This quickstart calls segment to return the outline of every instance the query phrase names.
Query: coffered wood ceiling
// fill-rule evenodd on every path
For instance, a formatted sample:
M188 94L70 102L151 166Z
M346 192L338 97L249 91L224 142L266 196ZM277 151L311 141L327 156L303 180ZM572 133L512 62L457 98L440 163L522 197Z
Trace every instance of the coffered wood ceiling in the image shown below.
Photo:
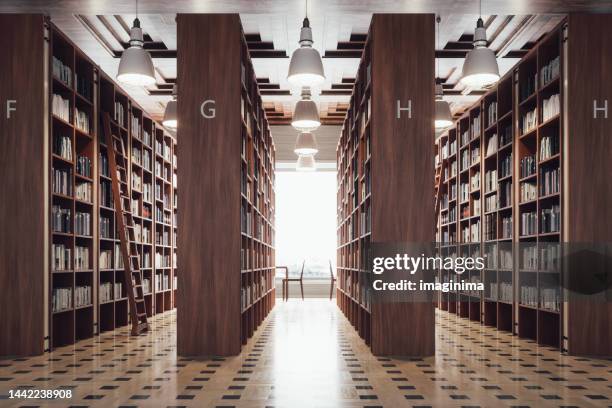
M299 32L304 14L304 1L267 0L263 1L235 0L195 1L189 0L139 0L139 17L146 36L146 46L154 58L158 83L151 88L125 87L126 91L158 120L162 115L176 77L176 13L240 13L267 112L277 132L290 122L294 103L299 97L299 89L291 88L286 80L290 55L298 45ZM313 97L319 106L323 123L330 132L341 124L346 110L365 37L373 13L390 12L437 13L442 19L440 38L436 53L439 66L438 76L443 79L446 97L456 115L479 98L483 91L462 88L458 83L464 56L470 48L478 9L477 0L357 1L331 0L309 0L309 14L316 48L321 52L327 79ZM36 0L3 0L0 4L0 12L42 12L50 15L53 22L111 76L115 76L120 56L129 41L128 31L134 16L134 2L113 0L97 1L60 0L51 2ZM566 0L562 1L542 0L483 0L483 10L490 46L497 53L501 74L507 72L536 41L558 23L568 11L612 11L612 1ZM277 147L285 146L288 151L278 153L278 158L293 157L292 144L278 142ZM224 61L202 61L202 64L218 64ZM331 157L332 151L320 154Z

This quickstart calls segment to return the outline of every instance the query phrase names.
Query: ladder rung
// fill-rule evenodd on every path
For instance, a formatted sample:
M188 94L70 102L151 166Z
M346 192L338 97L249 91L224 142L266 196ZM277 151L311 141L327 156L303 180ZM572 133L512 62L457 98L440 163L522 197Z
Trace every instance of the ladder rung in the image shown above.
M143 303L144 301L144 299L142 298L136 298L135 301L137 303Z

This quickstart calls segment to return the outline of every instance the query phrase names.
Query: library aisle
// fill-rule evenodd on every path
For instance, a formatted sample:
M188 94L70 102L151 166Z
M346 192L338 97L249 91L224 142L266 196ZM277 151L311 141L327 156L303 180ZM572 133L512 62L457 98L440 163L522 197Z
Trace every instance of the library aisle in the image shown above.
M210 407L413 407L516 406L547 407L571 406L600 407L609 406L612 375L612 361L563 356L555 349L550 349L445 312L438 311L436 317L437 357L398 360L374 356L333 302L326 300L285 301L277 305L237 357L200 360L178 357L176 350L176 316L174 311L151 318L154 336L130 337L127 328L103 334L99 338L82 340L74 345L62 347L42 356L1 361L0 373L3 389L64 389L73 392L73 399L49 402L49 406L75 406L104 407L115 406L160 407L165 406Z

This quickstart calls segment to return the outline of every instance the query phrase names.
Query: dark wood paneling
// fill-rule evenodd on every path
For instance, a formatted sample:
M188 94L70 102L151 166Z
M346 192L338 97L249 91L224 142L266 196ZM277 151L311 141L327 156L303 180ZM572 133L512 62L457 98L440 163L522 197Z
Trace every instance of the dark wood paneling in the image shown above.
M566 209L569 220L567 228L567 241L577 243L612 242L612 189L610 185L612 174L612 139L610 131L612 123L612 53L603 50L609 50L609 40L612 36L612 15L573 15L569 15L567 83L568 89L568 136L565 151L568 185ZM612 355L612 304L609 300L589 302L583 301L570 302L569 318L569 352L573 354L594 355ZM593 101L597 100L600 107L608 99L608 119L593 119Z
M43 350L44 324L44 295L45 232L44 225L45 197L44 192L45 178L44 119L44 20L42 15L0 15L0 52L3 57L0 67L0 138L2 145L0 152L0 177L3 181L0 203L0 287L3 291L0 302L0 356L41 354ZM7 120L6 109L7 98L17 100L17 110Z
M434 132L433 126L434 98L434 16L430 14L412 15L408 14L386 15L374 15L371 28L372 48L372 241L379 242L433 243L435 237L434 230L435 226L433 205L434 177L433 154ZM425 356L434 354L434 311L432 302L384 304L374 302L372 306L372 351L378 355L402 355ZM412 118L405 111L398 120L396 114L398 99L404 108L411 100Z
M178 87L181 91L178 101L178 118L180 125L177 136L180 188L181 197L178 204L178 264L180 268L177 301L178 324L177 331L179 354L197 356L222 355L234 355L240 352L240 148L241 143L240 106L240 48L241 30L238 14L200 15L178 15ZM200 113L200 105L207 100L216 100L216 118L206 120Z

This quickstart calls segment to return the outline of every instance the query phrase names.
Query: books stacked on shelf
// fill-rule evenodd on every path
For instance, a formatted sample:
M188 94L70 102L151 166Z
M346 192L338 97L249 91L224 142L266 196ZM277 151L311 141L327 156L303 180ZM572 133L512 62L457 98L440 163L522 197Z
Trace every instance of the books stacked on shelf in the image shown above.
M546 309L553 311L560 311L560 291L556 288L542 288L540 291L540 307Z
M75 286L75 307L80 307L87 306L92 304L91 290L91 286Z
M140 140L141 128L140 122L138 117L132 116L131 117L131 126L132 136L139 140Z
M61 194L67 196L72 196L72 169L59 169L53 168L52 171L53 175L53 179L52 188L53 193Z
M475 216L480 216L481 214L481 212L480 199L474 199L472 203L472 215Z
M560 113L560 94L555 94L542 101L542 122L545 122L550 119L554 117Z
M533 175L536 171L536 162L535 155L530 155L523 157L520 161L520 177L523 178Z
M520 294L521 304L529 306L538 308L538 304L537 287L528 285L530 286L525 285L520 287Z
M142 156L140 148L137 146L133 146L132 149L132 163L136 164L141 165L141 158Z
M540 224L541 233L560 232L560 223L561 222L560 215L560 205L554 205L549 208L543 208L540 213L541 219Z
M536 128L537 124L537 109L534 108L532 111L529 111L524 114L521 121L521 131L523 135L528 133L532 130Z
M102 269L113 269L113 261L112 250L101 250L99 256L99 268Z
M53 153L56 155L61 157L66 160L71 161L73 157L72 152L72 141L70 137L65 135L55 135L53 143Z
M52 271L66 271L72 269L72 263L71 256L72 250L63 244L52 244Z
M500 208L504 208L512 206L512 183L510 180L506 180L500 184L499 189L500 190L499 195L499 204Z
M114 261L115 269L123 269L123 259L121 251L120 246L119 244L115 244L115 249L114 253L115 257Z
M170 267L170 256L159 253L155 253L155 267L159 268L163 268Z
M511 175L512 173L512 164L513 166L512 157L512 153L508 154L501 158L499 165L500 171L500 178L503 178Z
M460 202L462 203L468 201L469 197L469 184L466 182L460 184Z
M471 140L475 139L479 137L481 132L481 126L480 115L477 115L479 116L474 117L471 124Z
M52 312L58 312L71 309L72 305L72 288L68 287L60 287L56 288L53 288L52 295Z
M71 68L63 63L60 59L53 55L52 60L52 70L53 76L68 86L72 88L72 72Z
M500 282L499 289L499 296L498 300L504 302L508 303L512 303L513 299L513 287L511 283L507 282Z
M151 134L147 129L143 129L143 131L142 140L145 145L149 147L152 147L152 138Z
M470 135L469 130L470 129L466 130L461 134L461 145L462 147L468 143L470 139Z
M497 189L497 170L489 170L485 172L485 192L489 192L496 191Z
M132 189L133 189L137 191L141 191L142 187L142 180L140 176L136 173L132 173Z
M156 273L155 276L155 290L156 292L163 291L169 289L169 275L160 273Z
M477 222L472 223L470 227L471 231L471 242L479 242L480 240L480 220L475 221Z
M461 153L461 166L462 170L463 170L467 169L470 165L471 161L470 162L469 151L467 150L463 150Z
M117 101L115 101L114 108L115 106L114 113L114 119L121 127L125 127L125 110L124 106L121 102Z
M453 177L457 175L457 161L455 160L453 161L452 161L450 166L451 170L451 177Z
M501 238L504 239L512 238L512 217L510 216L506 216L501 218Z
M557 271L560 265L561 249L559 244L551 243L547 243L540 246L539 250L539 254L540 270L547 271Z
M70 122L70 102L68 99L64 99L61 95L57 94L53 94L52 101L52 113L59 118L67 122Z
M470 209L468 205L466 205L461 207L461 217L462 219L471 217L470 216Z
M82 176L90 178L92 177L92 171L91 160L89 157L85 156L78 156L76 164L76 173Z
M535 183L536 182L523 182L521 183L520 184L520 201L521 203L534 200L537 198L537 187Z
M547 84L554 79L559 76L560 72L560 58L561 57L557 56L549 62L545 66L541 68L540 75L540 81L543 86Z
M150 268L151 266L151 254L148 252L146 252L142 254L141 264L142 262L142 268Z
M543 136L540 142L540 161L545 160L559 153L559 140L557 136Z
M451 201L456 199L457 195L457 185L454 183L450 185L450 199Z
M151 155L150 151L145 149L142 153L142 165L145 169L149 170L151 167Z
M457 142L458 141L454 140L449 144L449 155L451 156L455 154L456 154L457 150Z
M92 89L91 82L85 77L79 76L78 73L75 73L75 79L77 90L78 93L86 99L90 101L92 100Z
M92 203L92 184L88 182L79 182L75 187L75 198L78 200L90 203Z
M89 116L86 112L82 111L77 108L75 108L75 127L79 130L83 132L83 133L90 134L90 123Z
M540 172L540 195L543 196L559 193L560 189L560 180L561 174L559 168L543 168Z
M151 293L151 280L148 278L143 278L143 292L145 295Z
M512 250L508 249L501 249L500 247L499 254L499 264L501 269L512 269L513 265L513 254Z
M475 191L480 189L480 172L478 171L471 176L470 187L471 185L471 191Z
M490 127L493 123L497 121L497 110L498 104L495 100L488 105L487 110L487 123Z
M484 221L484 239L488 241L497 239L497 227L496 214L486 214Z
M115 282L114 287L114 298L115 300L123 298L123 287L122 282Z
M528 236L533 235L537 233L537 215L535 211L529 211L531 212L521 213L521 236Z
M71 209L63 208L58 205L52 205L52 229L54 232L67 233L72 233L72 213Z
M75 269L80 270L86 270L90 269L89 264L90 266L89 257L89 247L75 246Z
M497 300L498 296L497 291L498 287L497 282L492 282L490 283L489 284L489 296L486 297L493 300Z
M99 158L99 162L100 174L106 177L110 177L109 164L108 158L105 153L100 152Z
M499 139L500 137L500 146L505 146L512 142L512 127L513 126L509 125L503 128L500 132Z
M105 303L113 300L113 286L111 282L104 282L100 284L99 291L99 302L101 303Z
M494 133L488 138L487 142L487 146L486 155L487 157L492 155L496 153L498 148L498 137L496 133Z
M77 211L75 215L75 231L76 235L88 236L92 236L91 227L91 214Z

